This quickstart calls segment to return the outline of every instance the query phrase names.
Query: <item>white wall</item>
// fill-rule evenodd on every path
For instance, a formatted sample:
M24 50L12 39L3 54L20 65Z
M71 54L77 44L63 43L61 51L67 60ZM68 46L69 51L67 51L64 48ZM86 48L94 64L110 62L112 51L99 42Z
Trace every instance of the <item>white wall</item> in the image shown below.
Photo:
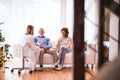
M66 4L62 4L66 7L66 14L65 12L66 18L65 25L62 25L61 27L61 18L64 16L61 16L61 0L0 0L0 21L5 23L2 25L0 25L0 29L4 30L3 31L3 34L6 38L6 42L12 45L16 43L18 43L19 40L18 40L20 36L24 33L25 33L26 27L29 24L31 24L35 26L35 35L38 35L38 30L41 26L42 27L44 28L46 32L45 35L49 37L52 41L56 41L61 35L60 30L63 26L67 26L68 27L70 32L70 36L72 36L73 20L73 0L66 0ZM67 15L69 12L69 16ZM69 5L69 9L68 7Z

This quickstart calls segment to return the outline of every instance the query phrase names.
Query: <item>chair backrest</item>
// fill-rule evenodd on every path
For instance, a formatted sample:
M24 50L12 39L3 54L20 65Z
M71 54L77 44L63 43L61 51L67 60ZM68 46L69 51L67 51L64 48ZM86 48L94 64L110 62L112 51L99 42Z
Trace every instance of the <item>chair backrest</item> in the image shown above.
M94 64L96 61L96 44L87 44L87 51L85 53L85 63L88 64Z
M18 44L14 44L13 47L13 53L14 57L24 58L23 57L23 52L22 45Z

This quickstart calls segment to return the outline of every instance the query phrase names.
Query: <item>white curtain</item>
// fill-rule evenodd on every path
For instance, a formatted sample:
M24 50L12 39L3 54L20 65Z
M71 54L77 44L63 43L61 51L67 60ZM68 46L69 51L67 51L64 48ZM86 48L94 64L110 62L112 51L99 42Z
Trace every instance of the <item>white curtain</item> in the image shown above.
M4 24L0 25L0 29L4 30L3 31L3 34L6 38L6 43L8 43L12 46L13 44L18 43L20 36L24 34L26 30L26 26L29 24L34 25L35 29L35 36L38 35L38 30L41 26L42 27L45 29L45 35L49 37L52 41L56 41L61 35L60 30L63 26L61 26L61 0L0 0L0 22L4 22ZM65 4L66 8L66 13L64 14L68 14L66 16L66 25L70 30L70 35L72 35L73 19L73 0L66 0L67 3Z

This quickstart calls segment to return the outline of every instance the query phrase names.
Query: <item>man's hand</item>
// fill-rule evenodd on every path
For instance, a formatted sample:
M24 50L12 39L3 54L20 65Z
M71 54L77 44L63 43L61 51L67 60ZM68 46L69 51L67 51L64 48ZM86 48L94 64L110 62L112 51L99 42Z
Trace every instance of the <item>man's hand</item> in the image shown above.
M46 53L48 49L49 48L45 47L43 49Z
M40 41L35 44L40 47L42 44L42 42Z

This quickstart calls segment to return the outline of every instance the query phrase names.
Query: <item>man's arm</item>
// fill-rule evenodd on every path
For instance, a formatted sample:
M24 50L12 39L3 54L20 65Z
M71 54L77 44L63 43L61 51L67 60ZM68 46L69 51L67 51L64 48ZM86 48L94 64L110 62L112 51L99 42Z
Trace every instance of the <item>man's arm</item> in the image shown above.
M41 46L41 45L40 41L39 43L37 37L35 37L34 40L36 46Z
M52 45L49 38L48 37L48 41L47 39L48 43L47 48L51 48L52 46Z
M37 37L35 37L34 40L35 43L37 43Z

